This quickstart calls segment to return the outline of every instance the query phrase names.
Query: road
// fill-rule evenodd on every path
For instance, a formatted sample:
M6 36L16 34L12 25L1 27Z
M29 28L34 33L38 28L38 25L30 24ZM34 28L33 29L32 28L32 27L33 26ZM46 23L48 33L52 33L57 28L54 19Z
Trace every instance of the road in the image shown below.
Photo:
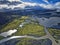
M52 41L52 45L60 45L60 44L58 44L52 36L48 31L46 27L45 26L45 31L47 35L48 38Z
M19 38L31 38L39 40L40 39L46 39L47 37L46 36L35 38L37 37L31 36L23 35L25 36L14 36L7 38L0 40L0 44L1 43L14 39Z

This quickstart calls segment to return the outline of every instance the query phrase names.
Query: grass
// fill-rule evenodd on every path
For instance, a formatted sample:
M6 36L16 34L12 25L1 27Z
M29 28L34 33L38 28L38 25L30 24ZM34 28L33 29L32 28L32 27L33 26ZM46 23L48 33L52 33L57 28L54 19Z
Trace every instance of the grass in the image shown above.
M45 35L44 29L45 28L37 23L39 22L33 21L29 23L25 24L24 25L21 29L19 26L19 25L27 19L28 19L28 16L22 16L21 18L17 19L16 19L13 21L9 23L2 29L1 29L0 33L13 29L17 29L17 32L11 36L15 35L18 36L22 35L26 35L35 36L40 36L38 37L43 36ZM29 20L30 20L30 19L29 18Z
M43 45L47 43L46 41L50 40L48 39L42 39L38 40L29 38L24 38L20 39L20 41L15 45Z
M36 23L37 24L33 23L28 23L30 24L25 24L24 27L20 28L19 26L18 31L13 35L25 35L38 36L44 36L45 35L44 28L44 27Z
M60 30L58 29L54 29L50 28L48 29L51 35L56 39L60 39Z
M24 22L24 21L27 17L24 16L18 19L16 19L9 23L0 30L0 33L7 31L11 29L14 29L18 27L20 23Z
M32 44L27 41L32 40L34 39L27 38L22 38L24 39L19 39L20 41L15 45L27 45Z
M4 38L3 36L0 36L0 40Z

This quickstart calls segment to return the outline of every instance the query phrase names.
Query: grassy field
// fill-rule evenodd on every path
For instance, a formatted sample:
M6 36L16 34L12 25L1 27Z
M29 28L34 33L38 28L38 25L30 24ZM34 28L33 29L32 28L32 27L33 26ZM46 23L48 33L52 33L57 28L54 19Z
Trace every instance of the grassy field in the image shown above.
M50 39L45 39L37 40L29 38L22 38L24 39L20 39L20 41L15 45L46 45L48 40Z
M4 38L3 36L0 36L0 40Z
M60 39L60 30L58 29L54 29L50 28L48 29L51 35L56 39Z
M20 23L24 22L24 21L27 17L24 16L18 19L15 19L11 22L9 23L0 30L0 33L13 29L14 29L18 27Z
M27 45L31 44L31 43L27 41L32 40L34 39L26 38L21 38L23 39L19 39L20 41L15 45Z
M27 24L25 24L24 27L20 28L19 26L18 31L13 35L24 35L37 36L41 36L45 35L44 28L43 26L39 25L36 23L37 24L31 23Z
M33 20L33 21L29 19L31 22L30 22L26 24L23 25L25 26L21 27L23 28L19 27L20 24L26 21L27 18L28 20L28 16L22 16L21 18L17 19L16 19L13 21L9 23L3 28L1 29L0 33L13 29L17 29L17 32L10 36L15 36L26 35L38 37L46 35L44 31L44 27L43 26L38 24L38 22L37 22Z

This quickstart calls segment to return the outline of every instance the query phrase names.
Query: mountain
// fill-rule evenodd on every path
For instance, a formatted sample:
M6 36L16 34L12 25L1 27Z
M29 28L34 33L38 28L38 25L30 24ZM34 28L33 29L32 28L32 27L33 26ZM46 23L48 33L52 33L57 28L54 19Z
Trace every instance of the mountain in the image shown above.
M43 9L45 10L39 9L34 9L36 8L32 9L25 9L21 10L23 9L17 10L19 9L15 10L9 10L5 9L7 10L3 12L0 12L0 15L5 15L3 14L8 15L37 15L40 16L38 15L42 16L44 15L45 16L50 15L48 17L56 15L55 16L60 16L59 13L60 15L60 12L55 11L57 10L53 10Z

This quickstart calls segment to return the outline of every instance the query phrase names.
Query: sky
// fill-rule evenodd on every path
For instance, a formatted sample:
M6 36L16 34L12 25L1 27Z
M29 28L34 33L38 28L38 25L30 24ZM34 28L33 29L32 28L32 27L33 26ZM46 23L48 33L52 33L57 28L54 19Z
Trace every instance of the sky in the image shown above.
M30 2L42 3L46 3L49 2L53 4L54 3L59 2L60 0L21 0L23 1L27 2L25 1Z
M31 6L29 8L33 7L31 8L40 7L41 7L45 9L60 9L60 0L0 0L0 10L7 9L12 9L10 10L19 9L24 9L28 6Z

